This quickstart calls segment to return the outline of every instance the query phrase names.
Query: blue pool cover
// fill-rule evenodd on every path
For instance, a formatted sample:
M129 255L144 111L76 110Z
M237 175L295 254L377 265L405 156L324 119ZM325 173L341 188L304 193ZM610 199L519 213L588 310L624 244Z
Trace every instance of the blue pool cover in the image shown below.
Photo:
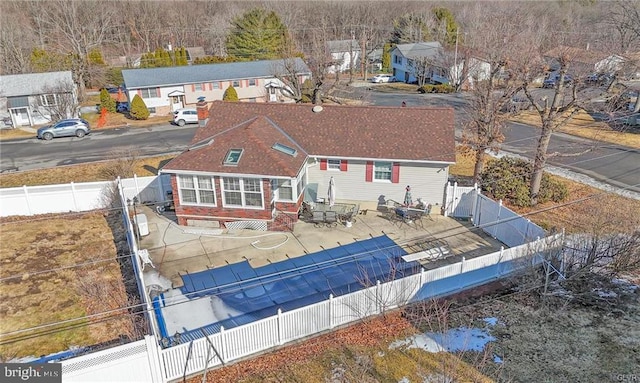
M400 258L407 253L392 240L385 235L314 253L263 266L255 269L246 261L197 273L183 275L182 293L191 299L206 296L216 295L228 306L244 313L240 315L206 327L181 334L182 339L201 337L203 331L209 334L218 332L220 326L230 328L275 315L278 309L288 311L328 299L330 294L337 296L360 290L375 284L376 280L385 281L391 278L399 278L419 272L419 264L415 262L406 262Z

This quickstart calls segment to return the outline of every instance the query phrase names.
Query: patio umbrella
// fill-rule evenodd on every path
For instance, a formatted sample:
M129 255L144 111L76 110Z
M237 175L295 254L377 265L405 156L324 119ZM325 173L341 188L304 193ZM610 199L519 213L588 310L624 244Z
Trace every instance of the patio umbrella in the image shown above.
M336 194L334 177L332 176L330 179L329 183L328 192L328 198L329 206L334 206L335 202Z
M411 190L410 186L408 185L405 190L404 203L404 205L408 206L412 205L412 201Z

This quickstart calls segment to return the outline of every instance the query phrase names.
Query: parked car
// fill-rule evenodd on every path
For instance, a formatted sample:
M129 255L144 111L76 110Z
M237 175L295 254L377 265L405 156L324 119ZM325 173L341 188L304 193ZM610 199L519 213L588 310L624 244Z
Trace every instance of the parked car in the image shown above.
M532 105L530 101L526 96L516 95L511 98L508 103L503 106L503 112L507 112L516 113L521 111L531 109Z
M176 125L180 126L184 126L185 124L198 123L197 109L183 108L174 111L173 117L173 121Z
M396 80L394 76L387 74L378 74L371 79L371 82L376 83L380 83L395 82Z
M80 118L74 118L68 119L61 120L51 125L39 128L37 131L37 139L51 140L55 137L62 137L75 136L79 138L83 137L91 132L89 123L85 120Z
M611 74L607 73L592 73L585 78L585 83L589 84L593 84L605 86L609 85L612 80L613 80L613 76Z
M560 75L556 73L550 75L544 80L543 84L543 88L554 88L558 82L560 78ZM565 74L564 81L564 85L568 85L572 83L573 79L571 75L567 74Z
M130 106L129 102L116 102L116 111L119 113L128 113L130 110Z

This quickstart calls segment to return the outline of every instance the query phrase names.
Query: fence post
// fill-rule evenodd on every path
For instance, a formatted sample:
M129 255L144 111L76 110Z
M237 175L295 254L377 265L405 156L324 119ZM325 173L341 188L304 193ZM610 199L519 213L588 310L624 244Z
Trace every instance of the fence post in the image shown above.
M23 185L23 190L27 207L28 215L33 215L32 208L31 210L31 205L28 191L28 187L25 185Z
M78 207L78 202L77 202L75 186L74 182L70 182L71 191L74 207L75 211L80 211L80 209Z
M220 326L220 335L221 349L220 354L222 359L222 363L225 364L227 363L227 358L228 360L227 353L228 355L226 338L224 326Z
M461 259L460 274L464 273L464 266L465 262L465 258L464 255Z
M133 177L136 193L136 195L140 201L141 203L142 201L140 197L140 192L137 175L134 173Z
M147 335L144 339L147 351L147 356L150 373L152 378L152 382L164 382L165 380L166 374L163 367L164 365L159 346L158 345L155 336L151 336Z
M425 273L424 267L422 267L420 268L419 281L419 288L423 288L422 287L424 283L424 271Z
M282 330L282 312L281 308L278 308L277 313L277 323L278 329L277 333L278 341L278 345L282 345L283 344L282 335L283 331Z
M333 329L334 328L333 319L333 301L334 297L333 294L330 294L329 297L329 311L328 309L329 315L329 329Z
M376 301L378 303L376 309L376 314L380 314L384 311L382 299L380 291L380 287L381 283L378 279L376 282L376 287L375 291Z

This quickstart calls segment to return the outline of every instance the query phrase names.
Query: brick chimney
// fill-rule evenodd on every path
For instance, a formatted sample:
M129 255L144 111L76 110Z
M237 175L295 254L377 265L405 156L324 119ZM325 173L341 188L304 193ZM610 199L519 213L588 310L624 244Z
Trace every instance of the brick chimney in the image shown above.
M200 127L202 127L206 125L208 121L209 115L209 110L207 102L205 101L205 97L201 96L202 97L198 97L196 105L197 112L198 118L198 123Z

